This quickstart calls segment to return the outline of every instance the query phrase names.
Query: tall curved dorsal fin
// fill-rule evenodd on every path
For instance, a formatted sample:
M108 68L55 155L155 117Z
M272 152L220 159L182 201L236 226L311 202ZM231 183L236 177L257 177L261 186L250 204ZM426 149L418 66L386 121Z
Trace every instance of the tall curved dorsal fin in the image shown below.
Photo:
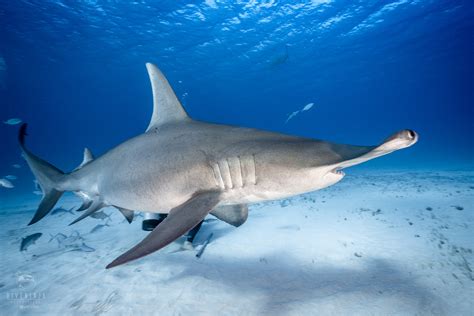
M158 126L166 123L186 120L190 119L186 112L177 98L169 83L161 71L153 64L147 63L146 65L150 79L153 95L153 113L148 127L146 131L148 131Z

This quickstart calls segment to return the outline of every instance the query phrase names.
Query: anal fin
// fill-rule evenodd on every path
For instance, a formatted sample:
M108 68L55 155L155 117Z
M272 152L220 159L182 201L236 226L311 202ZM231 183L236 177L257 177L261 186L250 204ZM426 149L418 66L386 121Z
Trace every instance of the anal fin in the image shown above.
M184 234L198 224L219 202L220 192L213 191L196 194L183 204L172 209L166 219L161 223L144 239L134 247L117 258L106 267L108 269L148 255L166 246Z

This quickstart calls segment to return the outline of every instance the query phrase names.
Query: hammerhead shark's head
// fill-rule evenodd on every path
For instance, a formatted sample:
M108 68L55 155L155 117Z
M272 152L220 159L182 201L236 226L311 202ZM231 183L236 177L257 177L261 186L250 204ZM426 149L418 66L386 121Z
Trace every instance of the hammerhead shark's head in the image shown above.
M344 145L247 128L213 124L193 120L186 113L165 77L157 67L148 63L147 68L152 87L154 106L152 117L146 132L119 145L96 159L86 148L83 162L79 167L67 174L31 153L25 146L26 123L20 128L19 139L24 156L42 189L43 195L40 205L29 225L41 219L52 209L64 191L72 191L81 197L85 203L77 210L84 212L72 224L107 206L114 206L131 222L134 210L149 212L169 213L168 217L151 232L144 240L109 264L107 269L147 255L162 248L177 239L196 225L209 213L235 226L239 226L247 219L248 211L247 204L283 198L324 188L339 182L344 176L343 169L412 145L418 140L417 134L410 130L404 130L396 133L377 146L360 146Z

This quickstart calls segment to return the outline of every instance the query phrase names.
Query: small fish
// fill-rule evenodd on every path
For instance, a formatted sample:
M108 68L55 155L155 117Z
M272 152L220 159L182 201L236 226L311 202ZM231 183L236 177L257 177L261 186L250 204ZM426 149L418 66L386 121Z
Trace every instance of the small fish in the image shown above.
M294 111L296 112L292 112L288 117L285 123L285 124L287 123L301 111Z
M35 244L36 240L38 240L42 235L42 233L36 233L34 234L33 234L23 238L22 239L20 247L20 251L22 251L27 250L27 249L30 245Z
M9 175L5 176L5 179L11 180L15 180L18 178L16 176L12 175Z
M306 105L301 111L306 111L311 109L314 105L314 103L310 103Z
M17 169L21 168L21 165L19 164L13 164L12 167Z
M4 124L11 125L16 125L22 122L22 120L18 118L10 118L12 119L8 119L8 120L3 122Z
M300 110L293 112L290 114L285 122L286 125L292 118L293 118L300 113L306 111L310 110L314 105L314 103L309 103L306 105Z
M110 215L107 214L102 211L98 211L100 212L96 212L90 215L92 218L99 219L103 220L107 218L110 218Z
M33 190L33 194L38 195L43 195L43 192L39 190L35 190L34 192Z
M99 224L95 226L90 232L90 233L94 233L97 232L107 226L110 226L107 224Z
M75 208L73 207L69 209L66 209L62 207L57 207L59 208L55 208L50 214L51 215L62 214L67 213L74 214L73 209Z
M9 188L14 188L14 186L9 180L5 179L0 179L0 187Z

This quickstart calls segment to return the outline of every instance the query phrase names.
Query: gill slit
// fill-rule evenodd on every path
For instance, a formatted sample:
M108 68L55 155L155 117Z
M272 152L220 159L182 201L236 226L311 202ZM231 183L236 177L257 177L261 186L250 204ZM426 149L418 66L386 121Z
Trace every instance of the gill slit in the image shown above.
M253 168L252 172L253 170L253 184L255 185L257 183L256 170L255 156L256 155L252 154L252 158L251 162L252 161Z

